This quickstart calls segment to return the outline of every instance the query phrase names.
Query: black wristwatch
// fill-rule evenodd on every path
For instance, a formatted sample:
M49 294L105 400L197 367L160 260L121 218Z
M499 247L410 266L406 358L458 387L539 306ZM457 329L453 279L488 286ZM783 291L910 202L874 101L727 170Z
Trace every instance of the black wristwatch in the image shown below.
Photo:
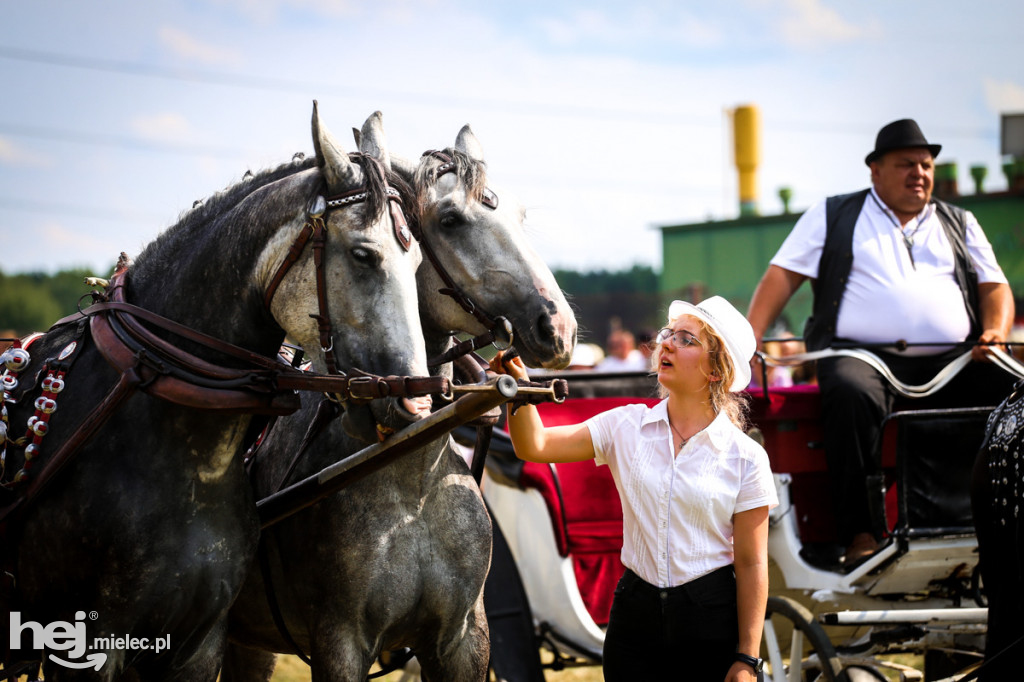
M756 673L760 673L763 671L764 659L755 657L742 653L735 653L735 661L743 663L750 666L754 671Z

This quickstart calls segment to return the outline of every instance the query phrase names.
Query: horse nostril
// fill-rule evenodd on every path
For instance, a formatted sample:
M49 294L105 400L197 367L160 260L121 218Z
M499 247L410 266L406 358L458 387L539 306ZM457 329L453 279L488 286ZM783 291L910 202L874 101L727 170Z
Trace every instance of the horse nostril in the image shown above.
M537 327L538 335L543 341L550 342L554 342L556 339L556 330L551 316L545 312L537 319Z

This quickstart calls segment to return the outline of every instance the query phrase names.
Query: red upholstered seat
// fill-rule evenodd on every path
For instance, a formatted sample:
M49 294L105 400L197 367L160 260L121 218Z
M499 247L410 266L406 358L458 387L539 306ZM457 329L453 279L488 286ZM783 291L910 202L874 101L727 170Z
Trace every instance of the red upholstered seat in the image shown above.
M550 514L559 552L564 556L571 557L579 591L592 618L599 626L607 623L615 586L623 571L620 556L622 544L622 511L619 497L609 470L590 460L556 465L525 463L519 484L539 491L544 499ZM638 402L654 405L657 399L616 398L571 399L560 405L541 404L539 410L546 426L579 423L596 414L618 406Z

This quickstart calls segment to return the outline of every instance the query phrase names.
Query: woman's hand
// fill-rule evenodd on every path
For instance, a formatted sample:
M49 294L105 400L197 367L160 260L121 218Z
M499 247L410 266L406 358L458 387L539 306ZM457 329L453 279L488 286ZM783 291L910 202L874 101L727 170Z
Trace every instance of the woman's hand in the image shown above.
M494 358L490 361L489 366L490 370L497 374L507 374L518 380L530 380L526 367L520 358L516 355L506 360L505 357L507 351L498 351Z
M596 456L589 428L584 424L572 424L545 428L535 405L525 404L513 413L510 409L508 420L508 429L517 456L526 461L554 463L592 459ZM519 356L506 358L507 353L499 351L489 364L490 369L497 374L506 374L518 380L529 380L526 368Z
M750 666L741 662L735 662L731 667L728 672L725 682L756 682L757 678L756 674Z

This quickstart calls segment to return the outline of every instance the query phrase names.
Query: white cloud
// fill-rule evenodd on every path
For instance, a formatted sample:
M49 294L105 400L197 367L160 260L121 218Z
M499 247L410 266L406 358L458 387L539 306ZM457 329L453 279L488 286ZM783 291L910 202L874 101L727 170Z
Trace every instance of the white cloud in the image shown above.
M1009 113L1024 112L1024 87L1020 83L1001 81L986 77L982 80L986 103L993 112L1000 113Z
M130 124L132 129L140 135L148 139L165 142L181 142L189 140L192 134L191 126L182 114L174 112L169 112L158 114L138 116L133 118Z
M223 66L235 67L242 64L243 60L239 51L222 46L204 43L195 37L179 29L168 26L161 26L158 31L159 41L174 54L191 62L196 62L207 65L225 67Z
M778 23L784 42L792 47L809 48L852 42L878 32L875 24L858 25L847 21L834 9L824 6L821 0L786 0L785 5L787 10Z
M647 7L634 3L630 5L616 5L612 12L590 8L577 11L567 16L549 17L537 22L544 36L553 44L564 47L581 45L646 46L659 43L682 43L688 46L706 46L720 44L723 35L718 27L689 14L681 13L671 5L665 6Z
M262 25L272 24L278 20L283 12L290 9L296 9L305 10L315 15L325 17L334 17L353 16L361 13L360 3L365 7L368 3L361 3L357 0L215 0L215 4L234 8L238 13ZM374 12L379 11L379 7L374 7Z
M18 167L23 167L45 168L52 165L52 161L44 156L27 151L7 138L0 136L0 164Z

